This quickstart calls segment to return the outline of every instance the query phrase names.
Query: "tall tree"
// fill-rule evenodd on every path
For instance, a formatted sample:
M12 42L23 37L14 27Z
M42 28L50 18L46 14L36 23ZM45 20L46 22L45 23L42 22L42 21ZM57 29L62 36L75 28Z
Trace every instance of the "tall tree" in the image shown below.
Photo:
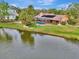
M67 10L67 12L70 17L70 22L75 24L79 23L79 3L74 3L70 5L69 6Z
M19 18L23 23L24 24L28 25L26 24L31 23L34 21L32 21L34 16L35 16L35 11L32 5L29 5L28 8L22 9L19 15Z
M33 6L31 5L29 5L27 9L27 13L30 15L34 15L33 16L35 15L35 11Z
M57 14L58 12L58 10L54 9L48 9L48 13L52 13Z
M9 6L8 3L3 1L4 2L0 2L0 18L2 19L6 18L4 17L8 15L8 10Z

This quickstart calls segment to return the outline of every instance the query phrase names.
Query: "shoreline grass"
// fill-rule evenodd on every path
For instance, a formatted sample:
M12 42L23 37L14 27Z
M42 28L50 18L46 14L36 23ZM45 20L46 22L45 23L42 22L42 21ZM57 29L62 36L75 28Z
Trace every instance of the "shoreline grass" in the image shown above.
M37 33L49 35L61 37L66 39L75 40L79 40L79 28L77 27L66 25L68 26L64 25L59 26L55 25L47 26L42 26L28 27L22 27L25 25L21 24L9 23L0 23L0 28L10 28L24 31L28 31Z
M79 28L77 27L66 25L56 26L58 25L54 25L50 26L38 26L34 28L34 30L40 32L45 33L56 36L62 37L68 39L75 40L79 40Z

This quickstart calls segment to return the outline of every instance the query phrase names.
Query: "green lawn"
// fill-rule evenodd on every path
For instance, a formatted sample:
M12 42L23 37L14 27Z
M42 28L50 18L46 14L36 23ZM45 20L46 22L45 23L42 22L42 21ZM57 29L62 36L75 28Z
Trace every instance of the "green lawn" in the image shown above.
M0 28L10 28L22 30L26 30L26 28L22 26L24 25L23 24L19 24L13 23L0 23Z
M78 27L70 26L62 25L60 26L56 25L46 26L42 26L28 27L24 27L24 25L22 24L8 23L0 23L0 28L10 28L22 30L35 32L47 34L58 36L62 37L73 40L79 40L79 28Z
M78 27L70 26L62 25L60 26L54 25L50 26L40 26L34 27L34 30L42 33L46 33L52 35L63 37L69 39L75 40L79 40L79 28Z

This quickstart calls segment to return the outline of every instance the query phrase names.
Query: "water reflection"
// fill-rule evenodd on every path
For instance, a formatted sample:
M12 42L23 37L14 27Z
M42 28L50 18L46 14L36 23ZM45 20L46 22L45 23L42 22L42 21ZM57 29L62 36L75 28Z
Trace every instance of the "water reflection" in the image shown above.
M32 46L34 45L34 37L32 37L32 33L31 32L23 31L25 32L20 32L21 34L22 42L26 44L28 44Z
M65 39L67 42L71 42L72 44L76 43L75 44L79 45L79 40L75 39Z
M4 29L0 29L0 59L79 59L79 45L77 45L73 43L69 42L62 38L53 36L46 35L42 35L29 32L25 31L20 31L13 29L8 29L2 28ZM10 44L6 44L2 42L6 42ZM29 48L31 47L34 46L34 49Z
M2 29L0 29L0 42L11 42L12 40L12 36L11 36L6 32L4 28Z
M26 44L32 46L34 46L35 41L34 40L36 36L34 33L35 36L31 35L34 34L32 32L24 31L17 30L13 29L2 28L1 30L0 28L0 42L2 43L3 42L7 42L8 43L9 42L10 43L17 40L21 42L22 44ZM64 39L68 42L70 42L74 43L79 44L79 41L75 40L71 39L73 40L68 39ZM40 38L44 36L44 34L38 34L41 35L37 37L41 37Z
M0 29L0 42L5 42L9 43L7 42L11 43L12 41L14 44L17 40L21 42L19 43L29 44L27 45L33 46L34 44L34 38L32 37L32 33L30 32L24 31L20 31L12 29L9 29L4 28Z

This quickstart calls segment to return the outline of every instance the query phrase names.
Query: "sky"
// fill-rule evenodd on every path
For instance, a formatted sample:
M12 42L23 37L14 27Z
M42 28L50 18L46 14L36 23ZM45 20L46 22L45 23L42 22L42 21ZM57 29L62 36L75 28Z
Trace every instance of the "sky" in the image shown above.
M74 3L79 3L79 0L4 0L7 2L11 5L22 8L26 8L30 5L33 5L35 9L45 9L52 8L50 9L55 8L59 9L62 8L67 8L69 4Z

